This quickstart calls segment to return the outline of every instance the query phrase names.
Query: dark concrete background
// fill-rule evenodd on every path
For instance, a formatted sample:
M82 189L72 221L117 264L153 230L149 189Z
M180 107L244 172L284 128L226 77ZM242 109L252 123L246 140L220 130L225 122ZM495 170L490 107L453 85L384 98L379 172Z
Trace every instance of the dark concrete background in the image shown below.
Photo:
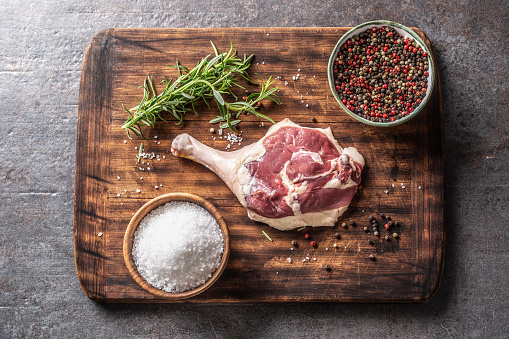
M0 43L0 242L0 338L20 337L93 338L105 337L240 338L310 338L331 337L390 338L450 337L507 338L509 334L509 269L508 154L509 138L508 61L509 5L508 1L404 1L400 3L383 1L265 1L243 0L234 2L217 0L203 1L50 0L34 1L0 0ZM270 26L353 26L374 19L386 19L421 28L430 38L437 54L441 78L445 124L447 238L445 267L442 284L437 295L426 304L316 304L180 305L103 305L91 301L82 292L76 275L73 253L73 201L76 131L80 75L83 53L90 38L101 29L115 27L229 27Z

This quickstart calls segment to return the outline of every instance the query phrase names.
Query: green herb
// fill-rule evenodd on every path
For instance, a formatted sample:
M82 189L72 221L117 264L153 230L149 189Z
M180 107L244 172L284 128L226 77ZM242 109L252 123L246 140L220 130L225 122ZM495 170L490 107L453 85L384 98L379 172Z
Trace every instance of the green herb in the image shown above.
M306 226L299 228L298 231L304 230L306 227Z
M143 151L143 145L144 144L140 143L139 152L138 151L137 161L139 164L141 157L141 155Z
M272 242L273 241L266 232L262 230L262 232L268 240Z
M159 120L165 121L162 116L162 112L170 112L174 118L178 120L177 125L182 123L187 112L192 111L197 114L195 103L203 100L210 109L209 100L212 99L216 102L220 115L210 121L210 123L220 123L220 128L230 128L233 132L237 133L234 127L241 121L239 117L242 112L249 112L257 117L262 118L274 123L271 118L257 111L256 107L261 100L268 99L276 103L281 104L279 97L275 94L279 87L270 88L274 82L271 77L264 83L261 77L261 89L259 93L253 93L247 96L246 100L230 103L226 101L223 96L228 94L238 100L232 90L233 86L245 88L238 84L238 77L243 78L252 83L247 74L247 70L250 66L249 62L253 55L241 59L237 57L232 45L227 53L219 53L211 41L215 56L210 59L211 55L206 56L195 67L190 70L179 64L172 66L178 69L179 76L175 81L163 79L164 89L160 94L156 94L151 76L147 76L142 87L144 91L144 95L138 106L128 110L122 102L122 107L128 112L129 117L122 127L126 130L129 137L131 132L144 137L141 129L143 125L154 127Z

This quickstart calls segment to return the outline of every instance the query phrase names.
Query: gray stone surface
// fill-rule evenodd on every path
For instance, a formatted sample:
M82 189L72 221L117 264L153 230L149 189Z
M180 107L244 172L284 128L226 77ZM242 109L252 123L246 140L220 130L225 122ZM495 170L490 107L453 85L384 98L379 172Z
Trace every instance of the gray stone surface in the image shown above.
M505 338L509 336L509 289L505 284L509 278L509 238L507 234L509 191L508 60L507 56L509 5L507 1L405 1L401 3L382 1L263 1L241 0L234 2L216 0L204 1L49 0L35 1L1 0L0 8L0 154L0 338L43 337L71 338L160 337L186 338L296 338L345 337L378 338L446 338L450 337ZM99 30L112 27L349 26L380 18L418 27L428 34L436 50L440 69L445 120L447 239L444 277L438 294L427 304L313 304L187 305L103 305L88 300L79 286L74 264L72 227L76 129L80 75L83 53L90 38Z

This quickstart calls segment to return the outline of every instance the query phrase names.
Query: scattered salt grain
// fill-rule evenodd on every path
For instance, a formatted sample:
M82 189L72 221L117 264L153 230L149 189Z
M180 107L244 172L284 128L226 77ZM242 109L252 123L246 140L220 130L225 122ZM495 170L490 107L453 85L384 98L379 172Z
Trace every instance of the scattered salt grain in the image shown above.
M160 187L156 185L155 184L155 189L158 189Z
M164 154L162 158L165 159L166 159L166 156Z
M265 34L268 36L269 36L269 33Z
M309 106L309 104L306 104L306 108L310 107Z
M99 232L98 235L100 238L103 234L103 232Z
M302 261L303 263L306 262L306 259L303 259Z
M266 62L262 62L262 65L266 64L264 63Z
M288 81L285 81L285 86L289 85L288 84Z
M117 176L117 179L120 180L120 176Z
M288 258L287 259L288 262L292 262L292 260L290 257Z
M391 185L394 189L395 185L394 184Z
M136 192L139 193L142 191L140 189L136 189Z
M143 180L143 177L140 177L141 180Z
M154 136L154 139L158 139L158 136Z
M302 69L298 69L298 72L302 71L300 70Z
M417 188L420 190L423 188L420 186Z
M120 197L120 193L117 193L117 197Z
M293 247L289 249L292 251L295 249Z
M168 292L177 293L187 291L202 285L209 279L219 266L223 251L223 238L219 226L214 218L204 208L192 203L179 201L165 204L148 213L141 221L134 237L132 254L139 273L153 286Z
M124 142L125 145L127 142L127 140L122 141Z
M329 250L327 246L326 251L328 251Z
M405 188L404 184L403 186L401 186L402 189L406 189Z

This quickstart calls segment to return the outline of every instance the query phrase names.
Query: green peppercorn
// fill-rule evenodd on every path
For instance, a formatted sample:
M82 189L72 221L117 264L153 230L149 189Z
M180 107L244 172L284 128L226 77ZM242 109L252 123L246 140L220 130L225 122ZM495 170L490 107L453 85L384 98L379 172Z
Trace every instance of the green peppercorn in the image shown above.
M393 237L396 238L400 237L399 236L398 233L393 233Z
M341 226L344 228L347 228L347 224L343 222Z

